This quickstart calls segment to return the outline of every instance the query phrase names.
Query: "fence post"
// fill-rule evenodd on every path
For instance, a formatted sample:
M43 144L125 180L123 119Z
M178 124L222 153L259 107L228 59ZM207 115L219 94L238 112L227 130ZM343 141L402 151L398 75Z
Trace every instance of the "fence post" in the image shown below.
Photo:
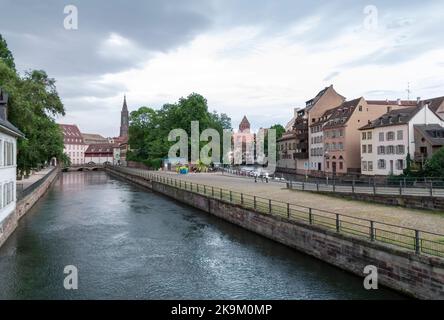
M430 197L433 197L433 183L431 180L430 185Z
M214 187L212 185L212 197L214 197Z
M416 254L420 254L420 242L419 231L417 230L415 230L415 250Z
M309 208L309 223L310 225L313 224L312 208Z
M256 196L254 196L254 207L255 211L257 207L256 199Z
M223 192L221 188L220 190L220 198L222 201L223 197Z
M337 191L336 190L336 180L337 179L333 178L333 192Z
M271 199L269 199L269 211L270 215L272 212L272 206Z
M400 180L399 193L399 195L402 195L402 180Z
M206 195L206 185L204 185L204 195Z
M232 196L232 192L230 189L230 202L234 201L233 200Z
M370 221L370 240L373 241L375 240L375 234L374 225L374 221Z
M305 184L306 183L302 182L302 191L306 190L305 189Z
M242 206L244 201L243 200L243 193L241 193L241 204Z
M339 214L336 214L336 231L339 232L340 232L340 225Z
M289 220L290 218L290 205L291 204L287 203L287 216Z
M317 192L319 192L319 182L316 183L317 188Z
M376 194L376 183L374 179L373 181L373 192L375 196Z

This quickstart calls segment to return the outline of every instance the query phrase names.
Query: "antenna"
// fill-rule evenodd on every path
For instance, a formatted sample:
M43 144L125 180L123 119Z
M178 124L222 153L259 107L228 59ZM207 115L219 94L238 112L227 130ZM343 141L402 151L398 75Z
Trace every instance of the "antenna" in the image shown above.
M408 82L408 85L407 90L406 90L408 95L407 98L408 102L410 99L410 95L411 91L410 86L410 82Z

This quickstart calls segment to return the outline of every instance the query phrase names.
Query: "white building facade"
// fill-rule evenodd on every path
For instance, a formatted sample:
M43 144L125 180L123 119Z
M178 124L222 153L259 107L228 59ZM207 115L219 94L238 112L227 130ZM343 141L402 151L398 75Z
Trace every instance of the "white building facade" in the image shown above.
M364 127L360 128L361 136L361 171L363 175L376 176L398 175L402 174L407 165L407 157L408 153L413 158L415 150L414 129L414 125L438 124L442 125L442 120L427 106L416 107L396 110L394 110L384 115Z
M15 212L16 204L16 187L17 165L17 139L24 136L20 131L7 120L7 106L8 96L0 87L0 233L3 233L3 221Z
M60 126L63 133L64 139L64 153L66 153L70 159L72 165L83 165L85 162L85 152L88 147L85 143L82 135L79 129L76 125L71 125L61 124Z

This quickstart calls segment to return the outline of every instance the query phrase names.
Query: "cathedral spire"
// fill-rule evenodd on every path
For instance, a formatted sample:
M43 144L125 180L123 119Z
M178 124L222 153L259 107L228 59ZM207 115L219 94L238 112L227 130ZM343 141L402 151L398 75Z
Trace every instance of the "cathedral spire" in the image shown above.
M124 95L124 100L122 109L121 114L121 120L120 133L120 137L128 137L129 119L129 114L127 106L126 95Z
M127 106L126 97L126 93L124 96L124 99L122 111L128 111Z

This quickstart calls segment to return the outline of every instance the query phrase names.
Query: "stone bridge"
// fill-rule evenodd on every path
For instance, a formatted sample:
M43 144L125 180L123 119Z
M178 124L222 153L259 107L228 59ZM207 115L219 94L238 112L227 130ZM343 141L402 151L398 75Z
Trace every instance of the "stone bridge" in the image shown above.
M63 169L62 171L66 172L83 171L96 171L103 170L105 166L105 164L84 164L82 165L72 165L68 167Z

